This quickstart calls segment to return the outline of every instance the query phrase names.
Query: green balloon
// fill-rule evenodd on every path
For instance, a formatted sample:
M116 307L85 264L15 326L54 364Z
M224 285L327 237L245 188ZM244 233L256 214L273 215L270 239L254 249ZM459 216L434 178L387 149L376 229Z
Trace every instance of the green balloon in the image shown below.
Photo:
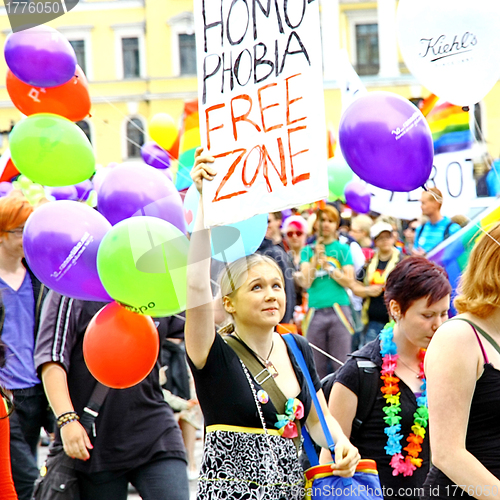
M347 184L353 179L354 173L345 160L341 157L338 158L334 157L328 161L327 167L328 171L329 194L328 201L334 201L339 199L345 202L344 191Z
M12 160L19 171L34 182L47 186L61 186L74 185L87 179L95 172L95 159L92 147L82 130L75 124L69 120L58 115L45 113L31 115L20 122L15 126L9 137L9 142Z
M105 236L100 244L97 256L97 267L99 276L104 287L111 297L135 312L157 317L168 316L186 310L187 256L189 244L187 237L173 225L159 218L147 216L138 216L123 220L115 225Z

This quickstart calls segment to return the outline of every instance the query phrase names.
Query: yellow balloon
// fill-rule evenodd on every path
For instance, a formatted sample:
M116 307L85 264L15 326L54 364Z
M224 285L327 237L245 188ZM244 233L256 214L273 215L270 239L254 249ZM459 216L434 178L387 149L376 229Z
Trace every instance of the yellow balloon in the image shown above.
M158 113L152 117L149 127L149 134L152 140L153 140L164 149L168 151L174 144L178 136L178 129L173 118L169 115L165 113Z

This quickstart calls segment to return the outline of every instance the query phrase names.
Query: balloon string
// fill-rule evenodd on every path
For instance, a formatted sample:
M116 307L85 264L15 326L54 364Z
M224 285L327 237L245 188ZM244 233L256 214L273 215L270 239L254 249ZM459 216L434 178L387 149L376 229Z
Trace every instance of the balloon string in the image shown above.
M97 94L97 96L116 110L127 122L131 124L146 136L148 135L146 131L140 126L135 123L130 117L125 114L116 106L111 102L103 95ZM189 168L177 159L173 157L169 151L165 150L171 160L177 161L177 164L187 170L191 170ZM191 177L186 175L184 172L180 172L180 169L178 169L177 174L187 180L192 181ZM142 146L138 144L126 136L127 141L134 145L140 149ZM107 125L111 127L112 126L101 119L99 119ZM166 165L161 159L157 158L160 161Z

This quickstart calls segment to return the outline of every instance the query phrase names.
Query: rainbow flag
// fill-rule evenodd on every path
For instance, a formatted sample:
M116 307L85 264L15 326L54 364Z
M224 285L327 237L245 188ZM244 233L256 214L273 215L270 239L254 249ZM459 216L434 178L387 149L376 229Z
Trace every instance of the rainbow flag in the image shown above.
M473 142L473 138L469 124L469 112L464 111L460 106L456 106L449 103L444 103L432 109L426 117L432 133L434 144L434 153L437 154L458 151L470 148Z
M500 200L496 200L493 206L485 210L474 219L469 222L469 224L447 239L430 252L427 257L441 266L448 272L449 279L454 291L452 295L455 295L456 286L458 286L460 277L467 264L471 251L478 239L491 229L494 224L500 221Z
M196 149L201 145L199 125L198 100L185 101L185 103L180 134L178 165L175 181L175 185L178 191L186 190L192 183L190 172L194 164L194 157Z

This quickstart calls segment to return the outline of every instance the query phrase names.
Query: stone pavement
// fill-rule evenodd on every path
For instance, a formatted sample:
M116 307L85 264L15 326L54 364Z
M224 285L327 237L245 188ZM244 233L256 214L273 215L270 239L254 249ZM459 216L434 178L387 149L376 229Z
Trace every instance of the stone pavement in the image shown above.
M199 468L201 462L202 452L202 440L198 439L196 442L195 451L195 455L198 467ZM40 446L38 455L39 461L40 467L44 462L48 452L48 447ZM195 500L196 496L196 487L198 481L194 480L189 482L190 490L190 500ZM131 487L130 487L128 496L128 500L138 500L141 498L137 492Z

